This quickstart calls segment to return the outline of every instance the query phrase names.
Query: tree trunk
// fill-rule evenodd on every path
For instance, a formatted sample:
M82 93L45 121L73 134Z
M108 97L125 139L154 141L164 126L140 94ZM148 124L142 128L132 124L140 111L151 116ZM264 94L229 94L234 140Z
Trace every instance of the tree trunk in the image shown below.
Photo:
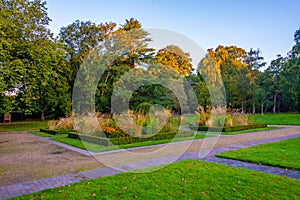
M273 112L275 115L276 111L276 99L277 95L275 93L274 97L274 101Z
M261 104L261 113L262 117L264 114L263 108L263 104Z
M103 96L105 91L105 89L104 88L108 81L108 79L110 75L111 74L107 74L104 82L104 85L101 90L101 96Z
M255 100L254 91L252 88L252 112L254 115L256 111L255 104Z
M45 120L44 111L43 109L41 112L41 121L44 121Z

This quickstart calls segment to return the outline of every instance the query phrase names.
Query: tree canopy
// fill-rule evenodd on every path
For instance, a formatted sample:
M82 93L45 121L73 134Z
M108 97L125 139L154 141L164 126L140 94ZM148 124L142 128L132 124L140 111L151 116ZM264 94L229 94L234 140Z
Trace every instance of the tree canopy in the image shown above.
M278 55L267 67L261 50L252 48L248 51L240 47L220 45L214 49L208 49L206 55L199 63L196 73L192 73L193 68L189 53L182 50L180 46L170 44L160 49L153 49L149 44L151 40L151 35L143 29L142 25L138 20L133 18L125 19L124 23L119 25L115 22L105 22L99 23L77 20L72 23L61 28L59 35L55 39L48 26L51 19L48 17L46 3L39 0L0 0L0 114L14 112L21 112L29 115L38 113L43 121L48 116L60 117L72 111L71 102L75 80L81 67L86 67L91 57L102 55L108 60L103 71L102 76L95 79L91 69L86 69L87 79L92 78L99 81L93 85L96 91L89 93L89 99L94 98L94 110L105 113L111 113L112 96L117 85L121 83L136 83L140 81L147 83L138 88L130 95L129 108L135 111L142 103L159 104L176 112L180 112L179 100L172 90L157 80L161 79L171 83L175 81L179 89L185 93L180 95L188 105L195 107L199 104L203 106L217 106L224 103L232 109L240 109L244 112L258 113L287 111L300 112L300 28L294 32L294 45L286 56ZM191 102L189 95L193 92L186 82L177 80L177 76L186 79L196 94L198 102ZM127 94L126 88L119 87L117 92ZM99 46L105 47L99 50ZM148 83L152 80L152 84Z

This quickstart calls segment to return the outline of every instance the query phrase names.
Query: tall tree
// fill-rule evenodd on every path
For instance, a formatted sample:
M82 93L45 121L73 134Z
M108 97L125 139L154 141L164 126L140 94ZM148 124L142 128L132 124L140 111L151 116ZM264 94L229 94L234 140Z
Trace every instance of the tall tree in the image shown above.
M269 90L271 94L271 97L268 98L273 99L273 106L272 110L274 114L278 111L280 111L280 102L282 94L282 78L281 74L283 69L283 67L285 60L280 54L279 56L278 54L277 59L271 61L271 62L270 66L266 69L265 74L266 74L267 82L269 82Z
M185 53L179 46L171 45L159 50L156 54L155 58L155 62L159 63L160 64L165 65L172 68L173 69L184 76L186 76L190 73L191 73L193 69L192 68L191 59L189 53Z
M252 106L252 113L254 114L256 111L256 102L257 92L259 85L259 73L261 72L258 70L265 66L265 64L267 63L263 62L264 57L260 56L261 52L260 49L254 50L251 48L249 52L247 52L247 55L245 59L245 63L247 66L248 71L246 75L246 76L249 80L250 93Z
M6 107L9 98L14 100L14 108L5 111L8 112L15 110L20 110L28 114L35 112L40 112L43 121L45 111L56 109L64 109L64 112L69 110L69 106L67 102L71 102L69 96L63 91L58 91L69 87L67 82L68 72L68 66L64 64L64 52L61 47L52 39L52 35L47 27L50 20L47 14L46 3L39 0L32 1L28 0L16 0L10 1L2 0L0 8L0 39L0 54L1 58L0 69L4 79L1 79L5 92L1 94L1 107ZM14 95L9 91L15 91Z
M116 24L112 22L98 25L90 21L81 21L77 20L70 25L61 28L59 35L59 39L66 47L68 54L67 59L69 62L73 71L72 74L73 79L71 83L72 85L78 71L84 59L89 56L91 52L105 37L109 37L114 31Z
M245 70L246 66L244 62L246 56L246 52L244 49L234 46L230 46L226 47L222 46L218 46L215 50L211 49L208 49L207 59L211 60L214 63L210 65L215 67L214 71L208 72L207 70L206 74L219 74L218 77L221 76L223 81L226 92L226 100L227 104L236 108L241 108L244 110L247 92L247 83L244 82L246 77L245 76ZM210 79L215 76L211 75ZM221 81L216 81L219 82Z

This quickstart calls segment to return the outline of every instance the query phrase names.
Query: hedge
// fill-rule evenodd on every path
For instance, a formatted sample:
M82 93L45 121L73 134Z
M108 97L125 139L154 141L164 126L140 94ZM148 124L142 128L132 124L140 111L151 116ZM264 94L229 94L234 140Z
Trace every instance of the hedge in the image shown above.
M134 143L148 141L159 140L168 139L172 139L176 136L177 137L189 137L194 135L194 131L182 131L177 134L177 132L163 133L154 135L150 137L133 137L113 138L106 138L93 136L81 134L78 134L74 132L70 132L68 135L69 138L80 139L84 141L102 145L107 146L111 144L109 143L113 143L115 145L121 145Z
M49 134L56 135L57 133L57 131L55 130L44 129L40 129L40 132L44 132Z
M56 130L44 129L40 129L40 132L43 132L54 135L59 134L66 134L70 132L71 131L75 131L73 130L64 129Z
M234 132L246 130L250 129L263 128L267 127L267 124L248 124L250 125L239 126L223 127L212 127L200 126L198 127L198 131L202 131L217 132Z

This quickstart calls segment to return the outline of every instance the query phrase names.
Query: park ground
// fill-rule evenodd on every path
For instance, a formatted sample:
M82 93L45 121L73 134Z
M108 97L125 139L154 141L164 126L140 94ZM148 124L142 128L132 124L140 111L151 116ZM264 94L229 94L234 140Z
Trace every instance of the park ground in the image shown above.
M1 179L0 186L4 186L42 179L60 175L73 174L83 171L108 167L100 163L97 159L110 159L113 155L118 162L110 164L119 164L129 163L166 156L171 156L176 154L176 149L180 149L180 145L185 143L178 143L171 145L170 151L163 155L155 155L139 157L140 156L122 159L122 152L111 154L107 153L94 156L86 156L81 154L45 141L41 140L35 136L30 134L26 131L17 131L13 130L12 132L4 132L0 133L0 173ZM214 147L216 148L249 142L300 134L300 126L288 126L288 127L252 133L245 133L236 135L224 136L220 137ZM205 144L202 139L193 141L191 145L185 152L195 152L204 147ZM153 152L162 146L150 146L152 147L130 150L133 153L146 153ZM228 197L237 198L245 197L247 193L241 194L234 194L234 196L230 193L223 191ZM187 161L183 164L187 169L192 170L191 165L203 165L201 164ZM299 189L299 181L291 180L290 187ZM240 176L246 172L236 169L233 176ZM265 181L257 180L259 184L265 184L272 180L266 177ZM211 166L214 170L233 170L228 168L215 168ZM107 184L111 186L112 179L105 179ZM278 197L284 193L275 193L273 197ZM162 175L153 174L153 177L158 178ZM169 194L160 189L162 195ZM128 178L135 175L123 175ZM169 187L167 183L163 186L167 189ZM217 196L206 196L209 198L218 197L218 193ZM173 164L170 167L170 174L172 172ZM165 183L163 179L156 182ZM202 197L208 192L200 193ZM225 176L230 176L230 173L225 173ZM258 191L257 194L263 193L263 191ZM180 164L173 166L179 168ZM215 182L217 180L216 175L214 175ZM265 175L257 175L262 178ZM121 180L119 174L117 180ZM291 198L297 198L293 194ZM186 182L184 177L182 182ZM121 191L121 195L126 192ZM273 180L279 180L277 177ZM273 187L278 186L274 185L269 187ZM136 196L132 195L131 198ZM284 183L286 180L282 180Z

